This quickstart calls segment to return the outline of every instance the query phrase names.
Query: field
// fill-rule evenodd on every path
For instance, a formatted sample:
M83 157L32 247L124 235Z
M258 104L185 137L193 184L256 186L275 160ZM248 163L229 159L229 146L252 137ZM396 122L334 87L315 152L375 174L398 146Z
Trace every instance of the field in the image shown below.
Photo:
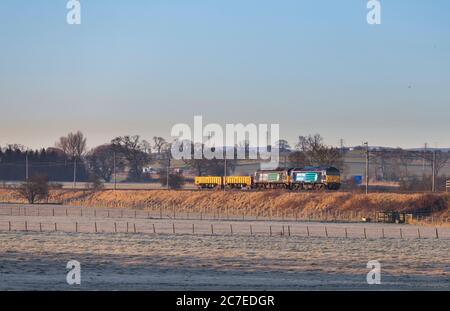
M440 227L438 237L434 228L420 226L356 223L328 223L287 220L254 220L207 218L200 219L197 214L179 215L175 220L168 214L161 215L129 209L86 208L48 205L36 206L5 204L0 207L0 290L73 290L77 289L96 290L162 290L290 290L351 289L450 290L450 228ZM82 267L82 284L70 287L66 282L66 265L69 260L78 260ZM366 281L367 263L371 260L378 260L382 266L382 285L368 285Z
M450 290L449 265L450 241L442 239L402 239L362 239L286 237L276 236L272 237L240 235L230 236L192 235L99 234L53 233L17 233L0 233L0 273L1 279L0 290L72 290L76 289L97 290L293 290L345 289L356 290L362 289L377 290L383 289L410 290ZM65 265L70 260L78 260L82 266L81 285L69 286L65 280L66 272ZM381 285L367 285L366 275L370 271L366 267L368 260L378 260L382 266Z
M217 191L103 191L97 192L58 190L51 193L47 204L28 205L11 190L0 190L0 201L9 202L0 204L0 290L74 290L78 289L95 290L163 290L335 290L385 289L394 290L450 290L450 228L448 224L448 197L444 194L391 194L309 193ZM360 223L361 217L373 217L375 211L392 210L423 213L426 221L411 225ZM82 268L82 284L70 287L66 282L66 265L69 260L79 260ZM369 270L366 266L370 260L378 260L381 265L381 285L368 285L366 279Z

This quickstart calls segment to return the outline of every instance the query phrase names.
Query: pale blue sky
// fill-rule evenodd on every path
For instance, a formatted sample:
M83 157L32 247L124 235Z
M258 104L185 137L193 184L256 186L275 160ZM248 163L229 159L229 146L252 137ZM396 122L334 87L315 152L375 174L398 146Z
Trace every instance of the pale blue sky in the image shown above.
M192 123L194 115L202 115L206 123L280 123L281 135L294 144L297 136L320 132L329 144L337 145L341 137L349 145L356 145L367 140L373 145L415 147L427 142L432 146L450 147L450 0L382 0L382 24L374 27L366 23L366 0L277 0L130 0L82 0L82 23L79 27L66 25L66 0L49 0L31 1L1 0L0 5L0 145L16 142L32 147L52 145L62 134L79 129L86 133L90 147L105 142L118 135L139 134L149 140L155 135L169 137L172 125L177 122Z

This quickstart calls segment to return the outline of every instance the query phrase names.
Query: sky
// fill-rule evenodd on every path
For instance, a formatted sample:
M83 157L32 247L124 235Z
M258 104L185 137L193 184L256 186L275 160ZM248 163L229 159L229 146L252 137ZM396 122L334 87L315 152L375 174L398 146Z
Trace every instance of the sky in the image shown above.
M426 142L432 147L450 147L450 0L381 0L381 25L368 25L366 0L129 0L81 0L81 25L66 24L67 0L49 0L31 1L1 0L0 5L0 146L10 143L19 143L32 148L52 146L59 137L76 130L84 132L91 147L107 142L116 136L137 134L150 141L154 135L169 139L172 126L177 123L193 124L194 115L201 115L205 123L275 123L280 124L280 135L294 145L299 135L320 133L329 145L337 145L342 138L347 146L359 145L366 140L370 145L398 147L420 147Z

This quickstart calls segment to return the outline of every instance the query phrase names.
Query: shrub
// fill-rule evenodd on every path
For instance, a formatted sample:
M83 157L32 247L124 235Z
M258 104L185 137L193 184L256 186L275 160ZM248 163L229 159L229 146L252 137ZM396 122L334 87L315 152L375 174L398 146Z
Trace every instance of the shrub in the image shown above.
M45 175L33 175L25 182L20 185L17 191L19 195L26 199L30 204L34 204L36 201L41 200L48 198L49 188L48 181L48 177Z
M185 180L183 175L180 173L170 173L169 176L169 187L172 189L180 189L185 184ZM167 173L165 172L160 172L159 175L161 184L163 187L167 186Z

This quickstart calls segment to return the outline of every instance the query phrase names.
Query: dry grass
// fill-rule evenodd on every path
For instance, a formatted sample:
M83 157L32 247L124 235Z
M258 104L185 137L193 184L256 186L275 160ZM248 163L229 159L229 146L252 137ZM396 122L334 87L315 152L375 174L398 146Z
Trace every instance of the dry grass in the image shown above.
M138 190L120 190L116 191L108 190L94 192L86 191L52 190L48 202L90 207L153 209L171 209L176 208L177 212L190 211L194 212L239 214L268 216L291 215L297 215L303 217L344 214L349 218L354 218L363 215L372 215L376 211L386 211L417 212L438 217L448 217L450 200L448 194L401 194L387 193L359 194L339 192L331 193L296 193L280 191L249 192L237 191L172 191L158 190L154 191ZM15 202L26 203L13 190L3 189L0 193L0 202Z

